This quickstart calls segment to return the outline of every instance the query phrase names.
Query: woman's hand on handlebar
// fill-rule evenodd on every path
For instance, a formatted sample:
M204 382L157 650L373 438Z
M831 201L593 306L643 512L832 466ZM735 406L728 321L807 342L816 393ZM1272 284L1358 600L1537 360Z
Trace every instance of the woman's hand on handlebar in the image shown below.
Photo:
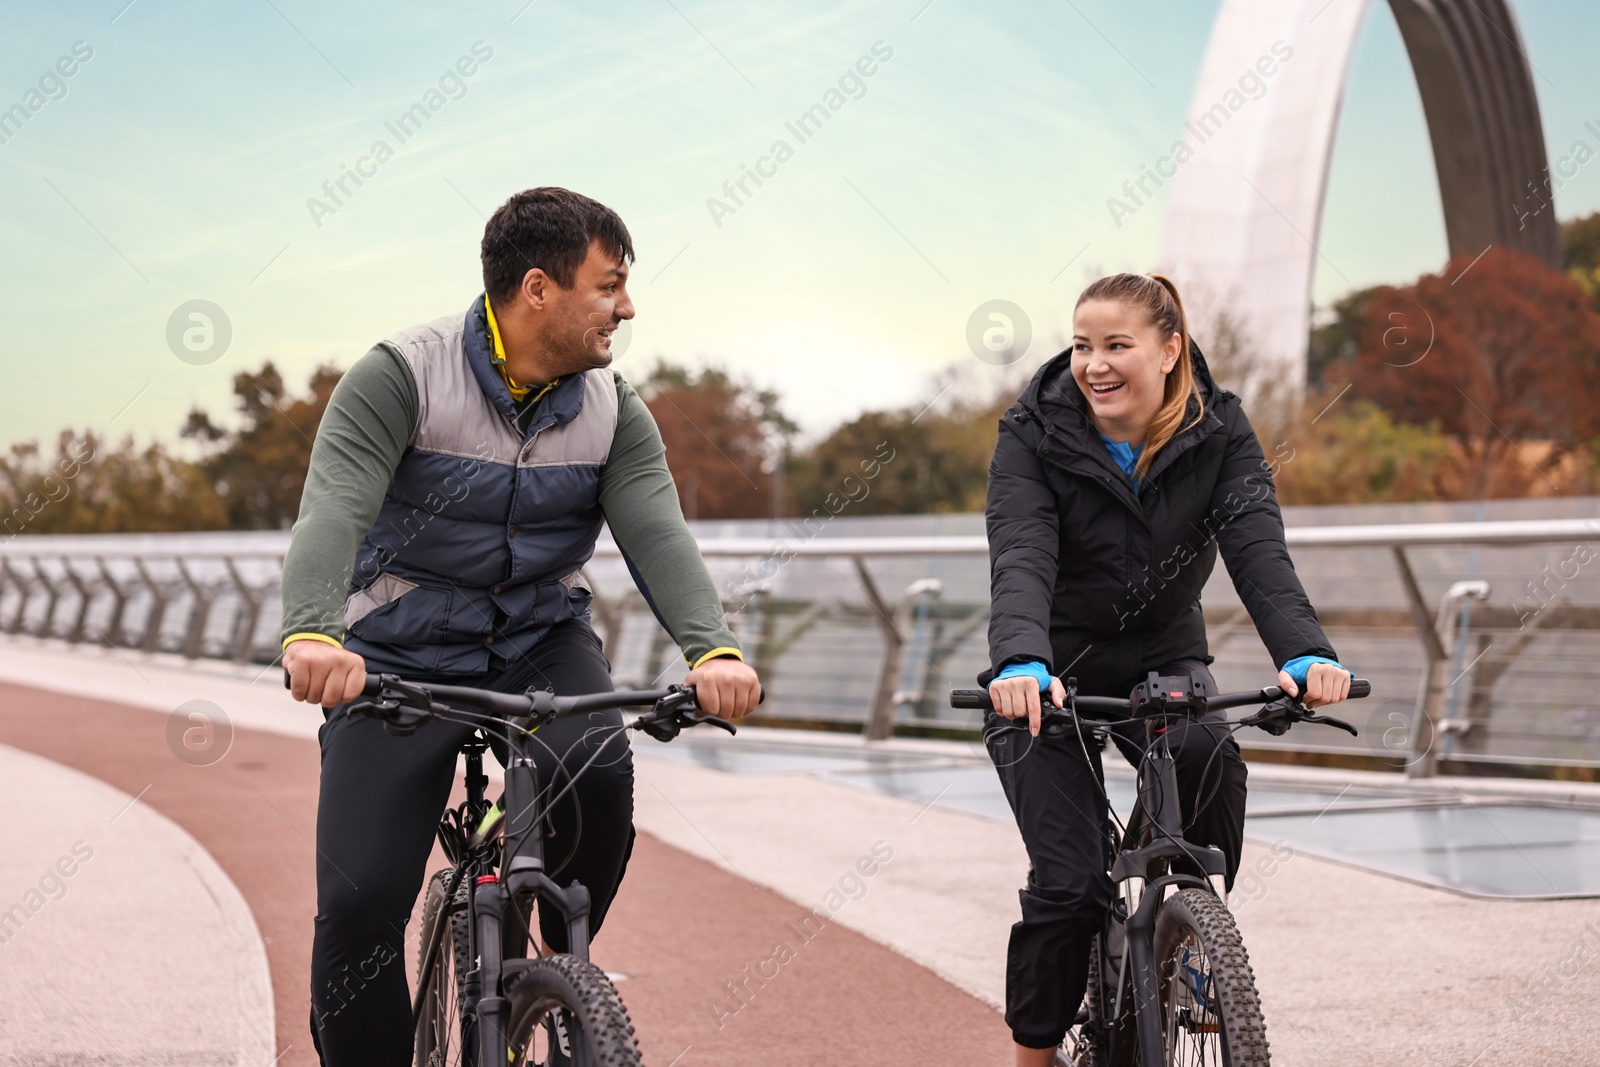
M363 657L342 647L311 639L301 639L290 642L284 650L282 664L289 676L289 688L294 699L328 707L353 700L361 695L367 679L366 669Z
M751 713L761 700L761 685L756 671L742 660L725 656L708 660L690 671L684 683L696 687L695 701L700 710L710 715L728 719L740 719Z
M1341 702L1348 697L1351 678L1350 673L1340 667L1326 663L1314 663L1308 668L1303 703L1311 709ZM1287 695L1293 697L1300 695L1300 689L1287 671L1280 671L1278 679L1279 688Z
M1011 719L1027 718L1030 734L1036 737L1040 733L1042 710L1041 693L1037 679L1031 676L1021 675L992 681L987 688L996 714ZM1051 678L1049 691L1051 704L1056 708L1064 707L1065 690L1059 678Z

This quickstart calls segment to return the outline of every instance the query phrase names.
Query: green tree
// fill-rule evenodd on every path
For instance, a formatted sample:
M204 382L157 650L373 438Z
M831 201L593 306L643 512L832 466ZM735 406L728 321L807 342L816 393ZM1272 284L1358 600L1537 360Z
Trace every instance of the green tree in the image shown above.
M830 494L850 499L849 513L866 515L971 512L984 510L988 468L997 439L999 418L1012 404L1019 389L1012 380L993 390L976 389L953 373L934 382L943 385L933 401L891 410L868 412L839 426L793 463L794 498L800 514L809 514L826 503ZM865 495L856 500L847 478L861 479L862 463L874 464L875 475L866 485ZM885 461L879 447L886 444L894 459Z
M1570 276L1596 303L1600 305L1600 211L1578 219L1570 220L1562 224L1563 258L1565 268Z
M1398 422L1370 400L1351 401L1313 422L1313 417L1334 399L1334 390L1307 398L1305 414L1281 445L1263 443L1263 454L1273 458L1278 499L1285 504L1312 504L1402 502L1440 499L1452 464L1451 440L1434 425L1419 427Z
M1377 289L1373 287L1354 291L1338 299L1332 307L1333 317L1321 326L1314 327L1310 336L1307 359L1307 385L1314 389L1322 385L1330 368L1336 365L1353 363L1358 352L1358 335L1364 319L1366 306Z

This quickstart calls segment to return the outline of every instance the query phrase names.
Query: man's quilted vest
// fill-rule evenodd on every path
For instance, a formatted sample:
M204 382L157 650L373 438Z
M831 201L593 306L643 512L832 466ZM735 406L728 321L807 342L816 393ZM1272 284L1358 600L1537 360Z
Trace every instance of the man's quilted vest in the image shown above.
M348 647L366 657L371 671L477 675L526 653L558 621L588 615L590 593L579 572L591 555L603 522L598 496L601 469L608 458L618 419L617 384L609 368L566 376L542 398L526 434L516 425L516 406L491 357L492 345L481 296L465 316L451 316L400 332L382 342L407 362L417 387L419 417L375 522L359 550L345 615Z

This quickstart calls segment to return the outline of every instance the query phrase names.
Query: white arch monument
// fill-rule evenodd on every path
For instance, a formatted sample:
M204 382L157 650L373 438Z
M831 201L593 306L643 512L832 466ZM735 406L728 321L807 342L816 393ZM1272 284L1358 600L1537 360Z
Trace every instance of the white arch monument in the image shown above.
M1232 315L1257 371L1298 390L1304 385L1313 278L1328 171L1349 63L1369 0L1223 0L1182 137L1190 152L1175 167L1159 262L1184 289L1194 323L1212 323L1224 308ZM1532 74L1508 0L1389 0L1413 66L1431 138L1451 255L1476 256L1492 244L1517 248L1559 267L1560 243ZM1260 377L1234 386L1260 386Z

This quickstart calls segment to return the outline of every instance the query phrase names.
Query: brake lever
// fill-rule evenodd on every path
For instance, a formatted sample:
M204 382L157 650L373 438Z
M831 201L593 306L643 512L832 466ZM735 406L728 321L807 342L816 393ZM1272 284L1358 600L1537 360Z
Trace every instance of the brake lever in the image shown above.
M386 731L392 736L401 737L411 736L422 725L434 716L430 709L421 709L401 703L391 698L369 698L353 702L349 708L349 714L363 714L372 716L382 722Z
M1358 730L1353 724L1333 717L1313 714L1305 714L1298 720L1307 723L1331 726L1347 731L1352 737L1359 736Z
M679 711L675 718L690 726L705 724L713 725L726 731L731 735L736 735L737 727L731 722L725 719L702 712L696 707Z
M1283 696L1263 706L1257 713L1239 720L1241 726L1255 726L1274 736L1283 736L1294 723L1305 723L1330 726L1343 730L1354 736L1359 736L1357 728L1348 722L1329 716L1315 714L1306 709L1298 698Z
M359 699L350 705L350 714L369 714L383 722L386 732L397 737L411 736L422 725L435 716L434 703L429 692L421 685L407 682L390 675L383 675L378 696Z
M633 726L659 741L670 741L679 735L683 728L706 724L714 725L732 734L737 734L737 728L729 721L702 711L694 701L693 692L686 687L672 686L673 692L657 704L656 708L637 720Z

